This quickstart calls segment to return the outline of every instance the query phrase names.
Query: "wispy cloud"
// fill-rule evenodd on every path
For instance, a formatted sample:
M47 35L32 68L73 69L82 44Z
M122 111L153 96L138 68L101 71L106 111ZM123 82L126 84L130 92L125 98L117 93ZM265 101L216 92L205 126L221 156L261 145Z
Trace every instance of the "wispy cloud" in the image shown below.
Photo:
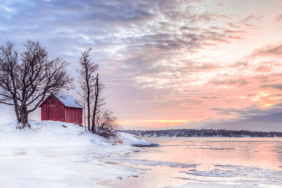
M0 6L0 8L1 8L9 12L13 9L8 8L5 6Z

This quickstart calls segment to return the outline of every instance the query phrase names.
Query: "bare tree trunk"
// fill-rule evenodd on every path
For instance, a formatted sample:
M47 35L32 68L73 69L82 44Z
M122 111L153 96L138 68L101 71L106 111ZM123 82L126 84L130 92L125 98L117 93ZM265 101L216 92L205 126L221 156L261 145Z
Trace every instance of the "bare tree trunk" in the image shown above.
M16 114L17 120L18 125L20 122L21 124L21 118L20 118L17 105L14 105L14 109Z
M87 97L87 108L88 114L87 112L88 117L87 115L88 119L88 129L90 132L90 90L87 91L89 91Z
M94 131L95 133L95 124L96 116L98 107L99 93L100 95L99 86L99 80L98 73L96 77L95 92L95 99L93 112L92 121L92 126L91 131Z
M85 133L86 131L86 126L87 128L86 119L85 105L85 100L83 104L84 105L83 116L84 128L85 126Z
M24 128L26 124L27 126L28 122L28 118L27 107L25 106L23 107L21 107L20 110L21 121L23 125Z

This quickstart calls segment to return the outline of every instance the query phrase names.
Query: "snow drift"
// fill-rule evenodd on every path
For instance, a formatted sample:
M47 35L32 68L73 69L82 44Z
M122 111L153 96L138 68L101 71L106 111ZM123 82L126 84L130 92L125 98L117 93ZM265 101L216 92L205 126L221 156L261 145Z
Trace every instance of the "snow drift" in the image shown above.
M16 120L12 120L0 119L0 180L1 188L17 188L21 187L36 188L47 188L51 187L64 188L88 187L103 188L109 187L106 182L121 177L125 177L140 174L139 170L132 167L123 166L115 163L109 163L106 159L110 156L117 159L123 157L125 153L130 153L137 149L130 145L151 145L152 143L142 139L138 139L130 135L124 133L118 134L125 144L119 144L113 143L100 136L88 132L84 133L84 128L70 123L47 121L30 121L31 129L27 128L21 130L16 128L17 126Z
M29 121L31 129L27 128L20 130L16 128L17 126L16 120L12 120L0 119L0 147L10 147L29 146L29 147L37 145L46 146L59 146L57 145L66 146L89 146L94 144L103 146L112 144L109 141L102 137L89 132L85 132L83 127L70 123L61 122L57 121ZM152 146L157 145L141 138L125 133L118 133L118 137L122 140L125 145L136 146Z
M129 145L137 147L149 147L155 146L159 145L145 140L141 138L134 135L132 135L125 133L120 132L119 134L118 132L118 137L122 139L126 145Z

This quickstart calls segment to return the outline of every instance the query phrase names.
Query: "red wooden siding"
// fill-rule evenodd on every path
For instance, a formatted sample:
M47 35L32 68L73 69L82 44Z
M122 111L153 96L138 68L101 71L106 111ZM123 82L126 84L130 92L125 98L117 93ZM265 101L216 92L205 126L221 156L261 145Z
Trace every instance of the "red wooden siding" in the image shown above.
M74 108L65 108L66 120L66 122L80 124L82 124L82 109Z
M45 102L40 105L41 109L41 120L46 120L59 121L77 124L81 125L82 123L82 109L76 108L71 108L64 106L64 105L61 101L54 97L50 97L46 99Z

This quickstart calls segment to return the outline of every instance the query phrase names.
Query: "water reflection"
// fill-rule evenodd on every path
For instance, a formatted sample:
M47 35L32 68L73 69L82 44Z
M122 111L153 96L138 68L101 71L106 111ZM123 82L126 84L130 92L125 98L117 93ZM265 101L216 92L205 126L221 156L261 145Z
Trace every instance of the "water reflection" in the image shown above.
M234 165L251 166L255 166L268 169L277 170L281 170L280 166L282 166L282 154L281 150L282 140L281 138L146 138L151 141L159 143L164 147L148 149L148 152L137 154L139 155L132 155L131 158L139 159L143 159L175 162L184 163L194 163L201 164L198 168L205 168L211 165L219 164L222 165L230 164Z

